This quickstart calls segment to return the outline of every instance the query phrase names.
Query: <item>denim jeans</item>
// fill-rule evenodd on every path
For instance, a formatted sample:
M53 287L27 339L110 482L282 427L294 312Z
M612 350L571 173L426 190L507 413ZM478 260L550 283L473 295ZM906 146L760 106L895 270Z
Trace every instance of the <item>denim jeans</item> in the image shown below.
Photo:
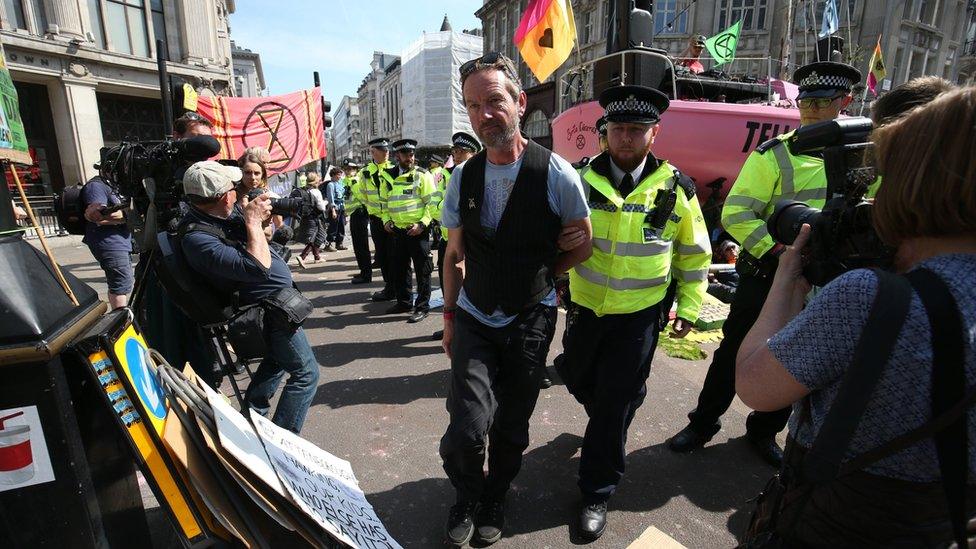
M247 391L246 399L251 409L266 417L270 409L270 401L285 373L289 375L272 419L275 424L295 433L299 433L318 386L319 374L319 367L305 333L301 327L294 327L268 313L265 317L265 336L268 348L268 353L259 366Z

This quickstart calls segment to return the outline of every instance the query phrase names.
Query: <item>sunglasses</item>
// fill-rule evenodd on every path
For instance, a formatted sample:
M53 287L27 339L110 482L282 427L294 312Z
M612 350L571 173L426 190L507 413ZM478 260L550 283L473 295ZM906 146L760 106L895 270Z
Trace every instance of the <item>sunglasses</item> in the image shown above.
M460 78L462 82L471 74L477 70L485 68L495 68L503 71L515 82L520 82L514 62L504 55L498 52L491 52L481 57L470 60L462 64L459 69Z
M844 96L843 95L839 95L828 98L809 98L799 99L797 102L800 108L809 108L814 107L817 109L823 109L829 106L832 102Z

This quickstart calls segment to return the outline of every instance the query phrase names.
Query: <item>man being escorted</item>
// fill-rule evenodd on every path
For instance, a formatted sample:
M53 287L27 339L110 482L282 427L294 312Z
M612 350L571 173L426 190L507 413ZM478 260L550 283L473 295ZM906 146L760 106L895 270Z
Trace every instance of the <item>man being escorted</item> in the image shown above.
M264 318L267 353L254 375L246 395L249 406L262 415L268 414L271 399L285 373L289 375L272 419L275 424L296 433L300 431L318 386L319 368L306 335L300 325L288 319L280 307L283 302L301 304L291 310L292 316L310 312L311 306L295 288L287 264L270 248L264 234L263 223L271 214L270 199L266 193L249 201L245 196L238 207L235 184L242 176L241 170L211 161L195 163L187 170L183 180L184 190L192 206L181 221L179 232L183 254L190 267L202 275L215 290L236 294L240 305L263 303L266 311Z
M383 213L384 229L393 235L393 264L391 272L393 276L397 302L387 313L395 314L413 311L407 322L416 323L428 317L431 288L431 275L433 268L430 253L431 249L430 232L431 215L436 187L431 174L417 167L415 160L416 140L402 139L393 143L399 166L389 175L396 177L387 185L383 185L382 199L385 204ZM411 292L407 284L411 260L416 273L418 294L415 302L411 302Z
M475 537L480 544L493 543L502 537L505 496L521 465L522 455L529 442L528 426L540 389L540 382L556 323L554 277L589 257L591 229L579 177L568 162L519 134L519 120L525 111L527 99L512 61L497 52L463 63L460 73L464 101L472 126L486 149L455 169L443 204L442 220L449 233L445 265L444 349L451 360L451 383L447 400L450 422L439 446L444 468L458 495L447 519L447 540L460 546ZM562 255L556 243L564 226L577 228L585 234L585 243ZM488 473L483 472L487 441ZM464 273L457 265L465 261Z
M323 195L328 204L326 212L327 230L327 246L326 251L339 251L348 249L343 244L345 233L346 216L345 203L345 187L343 182L340 178L343 174L343 170L333 166L329 172L330 180L326 185Z
M369 231L373 241L375 254L375 262L379 266L384 283L383 290L373 293L370 299L374 301L387 301L395 298L395 287L390 272L392 261L392 236L385 230L382 218L384 206L381 195L381 188L384 184L383 174L388 170L394 169L394 165L389 161L389 150L390 144L388 138L377 138L368 142L373 160L361 170L359 178L366 197L366 207L369 217Z
M438 259L437 266L442 292L444 288L444 259L447 246L448 230L443 226L441 216L444 196L455 168L470 159L473 155L481 150L481 146L478 140L464 131L455 133L452 137L452 149L453 167L445 169L447 173L439 183L439 195L434 208L433 217L438 223L437 229L440 237L437 241L437 247ZM443 330L438 330L431 336L435 341L443 338Z
M722 213L722 226L743 246L735 267L741 276L728 316L723 326L723 338L710 366L696 408L689 414L690 424L669 440L669 447L675 452L689 452L705 445L721 428L720 418L729 407L735 395L735 358L740 345L759 315L770 289L783 245L774 243L766 228L766 222L780 200L797 200L819 209L825 205L827 184L823 158L808 154L796 155L790 149L795 130L765 142L749 155L726 199ZM793 76L799 88L798 101L802 126L835 119L850 103L852 86L861 80L860 72L851 66L833 62L817 62L800 67ZM751 412L746 423L747 437L761 457L769 464L778 468L782 461L782 451L774 439L787 423L791 410L787 407L774 412Z
M658 121L669 104L667 96L657 90L639 86L611 87L601 94L600 103L606 110L608 149L580 171L587 192L594 235L592 256L570 271L571 304L564 339L564 359L559 368L568 389L583 404L589 417L582 448L579 475L583 504L579 520L581 536L591 541L601 537L606 527L607 502L622 478L625 467L627 429L646 395L646 381L659 335L661 308L671 305L665 298L672 279L676 282L677 315L671 337L685 337L698 316L707 286L707 274L711 255L708 234L695 193L694 182L649 152L660 129Z

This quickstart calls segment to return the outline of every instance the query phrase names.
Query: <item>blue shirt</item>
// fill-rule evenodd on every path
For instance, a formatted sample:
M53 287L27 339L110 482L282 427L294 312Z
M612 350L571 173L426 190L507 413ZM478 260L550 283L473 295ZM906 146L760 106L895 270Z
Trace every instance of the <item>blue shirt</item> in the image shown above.
M215 287L239 292L239 299L242 304L254 303L280 290L293 285L290 270L278 254L271 248L271 266L265 269L245 248L247 235L242 212L236 205L229 219L223 219L212 216L192 207L184 217L182 224L191 222L215 226L223 230L228 239L240 242L237 246L226 245L219 237L200 231L189 232L182 238L182 251L191 268L206 277L208 283Z
M589 210L579 175L569 162L552 153L550 160L547 183L547 195L550 208L560 217L564 225L588 217ZM497 165L486 161L484 198L481 213L481 223L489 237L496 231L515 183L523 157L519 157L515 162L507 165ZM441 224L448 229L458 229L462 226L459 208L461 175L465 162L455 167L450 179L459 183L448 185L443 204ZM487 316L471 303L462 287L456 305L489 327L499 328L510 324L517 316L508 316L499 308ZM553 290L540 302L546 305L555 306L557 300Z
M811 391L810 421L798 426L799 408L795 409L790 421L790 431L800 444L809 448L820 429L853 360L854 353L877 292L878 282L872 271L860 269L846 273L828 284L797 317L768 341L772 353L796 380ZM907 317L888 361L846 452L846 460L872 449L924 424L931 419L931 375L933 360L930 324L921 301L916 294L912 299ZM937 273L949 287L963 319L964 369L969 388L976 384L976 288L971 274L976 270L976 255L952 254L933 257L919 264ZM941 478L933 439L929 438L866 467L866 471L883 476L918 482L931 482ZM968 413L969 475L976 475L976 409L970 408Z
M131 234L127 224L111 225L100 225L87 221L83 241L93 251L120 251L131 252L132 248L130 236ZM84 186L81 195L82 204L86 208L91 204L101 204L107 206L113 206L121 203L121 199L112 188L98 177L94 177Z
M344 205L344 201L345 187L341 180L337 181L330 181L326 184L324 198L332 205L339 209L342 209Z

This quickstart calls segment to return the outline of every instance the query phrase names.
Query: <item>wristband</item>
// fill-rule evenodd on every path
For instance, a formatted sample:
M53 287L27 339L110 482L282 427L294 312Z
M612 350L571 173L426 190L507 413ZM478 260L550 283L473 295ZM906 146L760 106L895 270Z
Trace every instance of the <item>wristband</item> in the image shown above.
M451 310L453 311L444 311L443 316L444 319L449 321L453 321L455 317L455 311Z

